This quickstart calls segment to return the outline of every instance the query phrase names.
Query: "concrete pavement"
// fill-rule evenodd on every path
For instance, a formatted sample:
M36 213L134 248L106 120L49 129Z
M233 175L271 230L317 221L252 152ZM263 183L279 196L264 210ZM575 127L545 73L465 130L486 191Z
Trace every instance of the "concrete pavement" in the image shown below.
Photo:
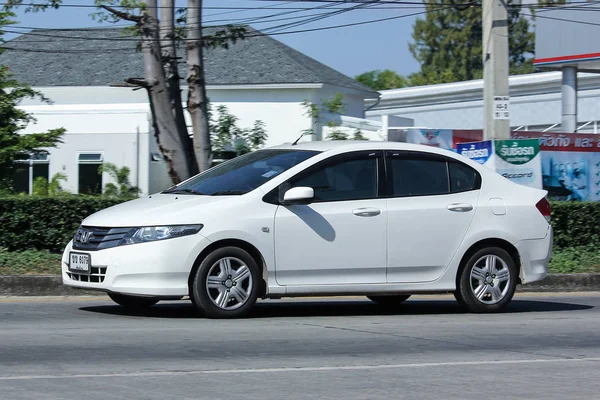
M574 294L517 294L507 313L492 315L465 314L449 296L417 296L394 312L386 312L363 298L319 300L309 299L261 302L248 319L228 321L203 319L187 302L162 303L143 315L129 314L105 298L5 298L0 300L0 399L246 399L446 399L450 398L473 399L594 399L600 391L600 293Z

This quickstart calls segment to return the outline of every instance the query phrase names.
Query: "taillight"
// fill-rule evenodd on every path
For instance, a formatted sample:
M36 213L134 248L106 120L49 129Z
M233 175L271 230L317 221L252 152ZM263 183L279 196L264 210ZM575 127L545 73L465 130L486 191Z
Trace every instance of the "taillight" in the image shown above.
M549 224L551 220L551 207L550 203L546 197L545 197L539 201L536 205L536 207L545 218Z

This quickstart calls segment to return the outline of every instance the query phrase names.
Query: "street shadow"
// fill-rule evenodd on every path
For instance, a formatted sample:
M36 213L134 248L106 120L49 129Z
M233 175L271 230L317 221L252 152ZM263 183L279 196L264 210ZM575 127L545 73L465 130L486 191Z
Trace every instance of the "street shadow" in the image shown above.
M258 302L246 318L254 319L261 318L327 317L364 316L441 315L470 314L453 300L409 300L393 308L382 307L368 300L345 300L341 299L329 300L309 300L303 301L295 299L291 301L267 300ZM149 309L134 311L115 305L86 306L79 309L83 311L108 315L134 317L175 319L198 318L203 318L202 314L188 301L160 303ZM502 314L512 314L538 312L558 312L587 310L595 307L590 305L554 301L534 300L524 300L514 299Z

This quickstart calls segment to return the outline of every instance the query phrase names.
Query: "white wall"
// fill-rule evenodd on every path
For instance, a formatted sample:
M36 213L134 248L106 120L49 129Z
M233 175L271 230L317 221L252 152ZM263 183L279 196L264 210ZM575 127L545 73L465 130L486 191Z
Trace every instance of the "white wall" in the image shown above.
M481 80L383 91L380 103L367 112L367 117L386 115L394 115L413 119L416 126L435 128L456 129L482 129L484 125L483 94L483 84ZM526 127L530 130L546 128L558 123L556 130L560 131L561 113L561 73L545 73L510 77L511 109L511 128ZM578 116L579 126L586 122L600 120L600 80L598 75L588 74L579 74L580 85L578 95ZM590 124L582 133L588 132L594 127Z
M150 128L150 109L145 91L114 87L42 87L37 89L54 102L51 106L36 100L25 100L20 107L36 116L37 122L28 126L24 133L39 132L62 127L67 131L63 143L54 149L50 149L50 177L59 172L67 173L68 179L64 187L75 194L78 190L78 171L77 152L103 152L104 161L114 163L119 167L126 166L131 170L131 183L139 187L144 194L163 189L169 186L165 167L151 161L151 153L156 150L155 141ZM311 85L299 85L289 88L279 86L265 87L209 87L207 92L214 109L219 105L226 105L231 113L239 119L238 124L241 128L251 127L256 120L264 121L268 136L266 147L295 141L303 131L311 127L312 119L306 115L302 102L308 100L318 103L333 96L338 92L343 92L347 106L345 115L364 117L364 99L361 93L326 85L315 84ZM110 181L108 174L103 175L103 185ZM302 140L315 140L312 136ZM188 95L184 89L183 99Z
M50 129L64 127L67 131L61 144L55 148L50 149L50 177L59 172L66 173L68 180L62 187L74 193L78 193L78 165L77 158L79 152L98 152L104 154L104 162L109 162L121 167L126 166L131 170L130 179L131 183L139 187L145 194L148 190L148 166L149 161L148 142L148 105L143 103L131 104L102 104L68 105L54 103L56 105L26 105L21 108L35 116L37 121L26 128L23 133L43 132ZM103 176L103 185L112 181L106 172ZM76 96L81 92L75 91Z

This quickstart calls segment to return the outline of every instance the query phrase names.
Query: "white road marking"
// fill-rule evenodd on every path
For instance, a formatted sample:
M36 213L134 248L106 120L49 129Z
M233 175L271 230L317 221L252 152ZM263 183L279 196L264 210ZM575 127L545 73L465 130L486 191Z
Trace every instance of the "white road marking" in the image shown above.
M543 359L497 360L469 361L395 364L365 365L337 366L303 367L285 367L271 368L237 369L191 370L133 372L102 374L45 375L30 375L0 376L0 381L38 380L57 379L105 378L134 377L149 377L172 376L195 375L228 374L276 373L305 372L373 370L415 368L440 367L478 366L495 365L533 364L556 363L569 363L596 362L600 361L600 358L573 358Z

